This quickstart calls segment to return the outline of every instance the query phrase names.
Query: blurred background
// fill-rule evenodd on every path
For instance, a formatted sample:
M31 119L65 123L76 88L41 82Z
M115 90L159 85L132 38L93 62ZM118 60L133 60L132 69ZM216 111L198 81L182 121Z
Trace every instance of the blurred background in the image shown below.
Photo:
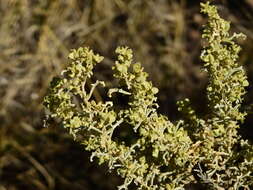
M133 49L135 60L141 62L149 74L149 79L160 89L158 97L160 106L159 112L168 116L173 121L180 117L177 111L176 101L188 97L193 101L193 107L201 114L206 112L206 106L205 88L207 81L206 74L201 71L202 64L199 58L201 47L201 34L202 26L207 20L199 12L199 1L181 0L0 0L0 190L95 190L115 190L117 185L121 184L122 180L113 173L108 173L106 166L99 166L95 163L90 163L89 159L90 153L84 151L84 148L73 140L64 129L54 122L48 127L43 127L43 121L45 114L42 103L51 79L65 67L70 49L82 46L88 46L105 57L103 63L98 65L96 77L107 81L112 78L111 67L115 59L114 49L120 45L126 45ZM245 66L250 84L242 109L252 109L246 105L253 104L253 0L220 0L212 2L217 5L222 17L231 21L232 32L242 32L247 35L247 40L240 43L243 49L240 56L240 62ZM244 139L253 139L252 127L253 119L252 114L247 116L240 132ZM100 94L99 98L103 98L103 94Z

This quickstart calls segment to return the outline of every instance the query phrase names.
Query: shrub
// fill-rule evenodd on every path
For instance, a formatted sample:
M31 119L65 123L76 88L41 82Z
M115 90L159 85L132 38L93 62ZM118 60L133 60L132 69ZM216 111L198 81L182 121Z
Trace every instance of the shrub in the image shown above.
M108 163L109 171L114 170L124 179L124 183L118 189L127 189L131 183L135 183L139 189L156 190L183 189L194 183L200 184L207 189L237 189L241 188L248 189L253 185L253 149L247 140L243 140L237 132L247 113L240 111L240 107L245 93L245 87L249 85L243 68L237 61L240 48L234 41L238 38L244 38L244 34L237 34L229 35L230 23L224 20L218 15L216 7L207 3L201 3L201 12L208 15L208 21L203 32L203 37L207 44L200 56L204 63L204 71L208 73L207 97L208 101L208 112L204 117L200 117L191 107L189 99L178 102L178 108L183 114L184 118L176 122L172 122L165 116L157 113L158 104L156 103L158 90L147 80L148 74L144 71L140 63L132 63L132 50L126 47L120 47L115 50L119 57L113 67L114 76L119 82L119 87L108 89L108 95L109 99L118 94L128 97L127 106L118 106L112 101L96 102L93 98L93 93L98 85L105 86L105 82L97 81L87 88L87 80L91 80L94 66L102 61L103 57L95 53L87 47L74 50L69 54L70 63L58 78L52 80L48 95L45 97L44 104L51 112L50 117L61 119L64 127L68 129L75 139L84 145L86 150L92 152L91 159L97 157L99 164ZM120 129L123 125L131 129L138 135L130 142L113 139L115 129Z

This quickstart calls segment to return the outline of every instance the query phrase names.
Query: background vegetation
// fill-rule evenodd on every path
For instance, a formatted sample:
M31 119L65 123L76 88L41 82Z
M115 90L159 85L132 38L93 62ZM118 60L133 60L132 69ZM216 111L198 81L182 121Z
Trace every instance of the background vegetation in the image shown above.
M115 57L114 50L118 45L127 45L135 51L135 59L142 62L152 81L160 89L159 96L160 112L167 115L171 119L177 119L176 101L185 97L190 97L196 109L203 114L206 110L204 94L206 82L206 77L200 70L202 65L199 59L201 25L205 23L205 18L199 14L199 1L169 0L71 0L0 0L0 190L34 189L43 190L49 189L74 190L85 190L96 189L111 190L121 183L121 179L112 174L108 174L106 167L99 167L94 163L89 162L89 153L84 152L82 147L73 141L66 131L58 127L57 121L52 121L52 125L47 128L43 127L44 111L41 103L49 85L49 81L65 67L66 59L70 49L82 46L88 46L106 57L104 62L98 66L97 78L105 80L111 79L111 66ZM253 39L253 4L251 0L224 0L215 2L221 11L223 17L232 22L233 30L245 33L249 37L242 44L241 61L246 68L250 84L245 102L245 105L253 104L253 67L252 63ZM252 126L253 120L250 113L241 131L244 138L253 139ZM103 92L97 92L96 99L103 98ZM245 106L243 109L253 109Z

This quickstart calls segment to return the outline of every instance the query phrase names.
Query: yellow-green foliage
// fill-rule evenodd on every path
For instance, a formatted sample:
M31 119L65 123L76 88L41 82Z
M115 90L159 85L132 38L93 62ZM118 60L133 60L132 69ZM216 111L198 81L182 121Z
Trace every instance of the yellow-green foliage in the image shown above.
M119 110L112 101L97 102L92 99L94 89L99 85L105 86L104 81L96 81L88 91L85 83L93 74L93 67L104 59L100 55L96 55L88 48L80 48L71 52L69 56L70 62L67 68L62 72L62 76L53 80L48 94L45 98L44 105L51 111L51 116L62 120L64 127L69 129L70 133L84 145L85 149L92 152L91 160L95 157L99 159L99 164L107 163L110 170L114 170L126 180L118 189L127 189L129 184L135 183L139 189L156 190L183 189L188 185L195 183L201 184L207 189L249 189L253 182L253 147L246 141L241 139L237 132L239 125L243 121L246 113L239 111L245 92L245 88L248 84L244 70L237 61L240 48L234 41L237 37L245 37L241 34L229 35L230 23L220 18L215 7L206 3L201 5L201 11L208 15L208 21L203 33L203 38L207 41L207 45L202 52L201 57L204 63L204 69L208 74L209 82L207 89L209 112L205 117L200 118L191 107L188 99L178 102L179 108L185 118L173 124L167 117L157 113L156 95L159 91L147 80L148 74L143 69L140 63L132 63L132 50L126 47L120 47L116 49L118 58L113 68L114 76L119 82L119 88L109 89L108 94L109 99L117 92L129 97L128 106ZM112 139L114 130L125 124L138 134L138 139L130 145Z

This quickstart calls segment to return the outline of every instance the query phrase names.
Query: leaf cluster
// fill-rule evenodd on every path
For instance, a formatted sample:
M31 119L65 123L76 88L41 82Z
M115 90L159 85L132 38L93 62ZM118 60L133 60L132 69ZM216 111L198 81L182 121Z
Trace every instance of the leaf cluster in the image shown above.
M202 51L201 58L204 63L204 69L208 74L209 83L207 87L207 93L209 112L203 119L191 108L189 99L178 102L178 109L183 113L184 118L176 122L172 122L165 116L157 113L158 105L156 95L159 91L147 79L148 75L144 70L140 63L133 63L133 51L126 47L120 47L116 49L118 57L112 69L115 77L119 82L119 87L108 89L108 97L111 98L116 92L129 97L128 106L118 110L113 101L97 102L93 100L94 89L99 85L105 86L105 82L97 81L87 88L87 80L91 80L94 66L104 58L96 54L88 48L80 48L71 52L69 56L70 62L66 69L62 72L61 77L55 78L51 83L48 95L45 97L44 104L50 111L52 117L61 119L65 128L81 143L85 146L85 149L92 152L91 160L97 157L99 164L107 163L110 170L114 170L126 180L118 189L127 189L131 183L135 183L139 189L156 190L184 189L188 185L195 183L203 184L207 189L237 189L241 188L248 189L253 185L253 149L249 142L241 139L237 132L237 130L247 114L239 110L245 93L245 88L248 84L244 69L237 61L240 48L235 41L237 37L245 37L241 34L229 34L230 23L221 18L218 14L216 7L208 3L201 4L201 12L208 15L208 21L203 32L203 37L208 44ZM125 124L138 134L138 139L133 143L127 146L125 142L114 141L112 137L116 129Z

